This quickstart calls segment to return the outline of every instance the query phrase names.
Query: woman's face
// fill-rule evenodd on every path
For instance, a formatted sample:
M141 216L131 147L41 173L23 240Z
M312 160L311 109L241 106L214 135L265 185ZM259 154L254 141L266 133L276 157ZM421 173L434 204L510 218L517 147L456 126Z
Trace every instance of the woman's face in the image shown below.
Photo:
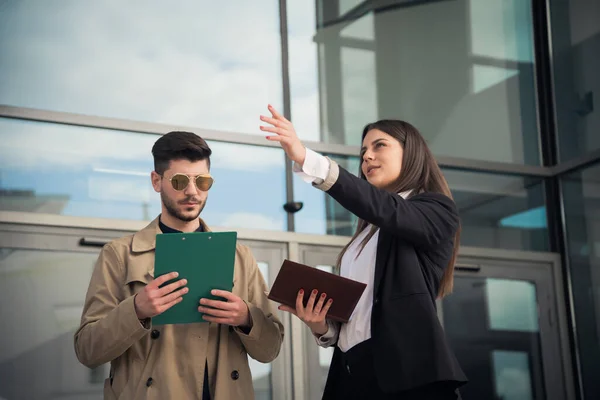
M403 156L403 149L399 141L386 133L377 129L372 129L366 134L362 144L361 155L362 162L361 167L363 173L369 183L378 188L392 191L400 176Z

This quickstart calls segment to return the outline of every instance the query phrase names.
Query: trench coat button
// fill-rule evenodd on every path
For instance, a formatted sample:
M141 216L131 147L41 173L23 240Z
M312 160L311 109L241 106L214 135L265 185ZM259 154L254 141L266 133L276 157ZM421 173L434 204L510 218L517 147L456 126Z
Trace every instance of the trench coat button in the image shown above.
M146 386L149 387L151 386L153 382L153 378L151 377L149 377L146 382Z
M235 380L239 379L239 372L237 370L234 370L233 372L232 370L231 377L234 381Z
M160 331L156 330L153 330L151 333L151 338L154 340L158 339L160 336Z

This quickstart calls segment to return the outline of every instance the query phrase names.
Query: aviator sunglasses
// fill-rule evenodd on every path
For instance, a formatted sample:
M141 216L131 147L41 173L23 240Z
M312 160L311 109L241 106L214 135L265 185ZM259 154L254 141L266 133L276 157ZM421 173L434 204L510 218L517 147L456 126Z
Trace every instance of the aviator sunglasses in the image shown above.
M182 173L176 173L170 178L162 177L169 180L174 190L181 191L187 188L189 184L190 180L194 180L196 186L198 190L204 191L208 191L214 183L214 179L212 178L210 174L203 174L192 177Z

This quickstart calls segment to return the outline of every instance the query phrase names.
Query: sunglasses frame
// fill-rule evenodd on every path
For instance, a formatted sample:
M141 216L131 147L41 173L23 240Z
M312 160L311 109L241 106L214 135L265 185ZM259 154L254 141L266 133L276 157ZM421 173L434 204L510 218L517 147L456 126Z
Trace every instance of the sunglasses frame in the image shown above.
M166 178L163 174L162 177L166 179L170 182L170 183L173 189L177 191L184 191L189 186L190 182L194 182L194 184L197 190L202 191L207 191L211 188L215 181L213 177L209 174L203 174L197 175L192 178L192 177L186 174L182 173L175 173L174 175L169 178ZM183 176L187 177L188 181L187 185L182 189L176 189L172 180L177 176ZM208 189L204 190L203 190L198 187L197 180L199 178L209 178L211 179L211 183Z

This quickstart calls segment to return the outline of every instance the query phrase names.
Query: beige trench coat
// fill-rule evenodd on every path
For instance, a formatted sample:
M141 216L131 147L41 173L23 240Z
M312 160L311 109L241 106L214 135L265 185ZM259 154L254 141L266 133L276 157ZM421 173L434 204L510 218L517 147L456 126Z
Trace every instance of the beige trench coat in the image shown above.
M230 326L211 323L200 323L152 327L150 320L145 327L137 318L134 307L134 295L153 279L155 238L160 231L157 219L133 235L115 240L104 246L96 263L86 297L80 328L75 335L75 351L80 362L90 368L111 362L110 378L105 381L104 399L201 399L203 389L205 362L208 366L210 392L213 400L238 399L254 399L254 393L247 355L261 362L270 362L278 356L283 338L283 326L276 316L265 294L266 286L255 260L248 247L238 244L236 250L233 293L245 300L249 308L253 326L248 334ZM205 230L209 230L201 220Z

